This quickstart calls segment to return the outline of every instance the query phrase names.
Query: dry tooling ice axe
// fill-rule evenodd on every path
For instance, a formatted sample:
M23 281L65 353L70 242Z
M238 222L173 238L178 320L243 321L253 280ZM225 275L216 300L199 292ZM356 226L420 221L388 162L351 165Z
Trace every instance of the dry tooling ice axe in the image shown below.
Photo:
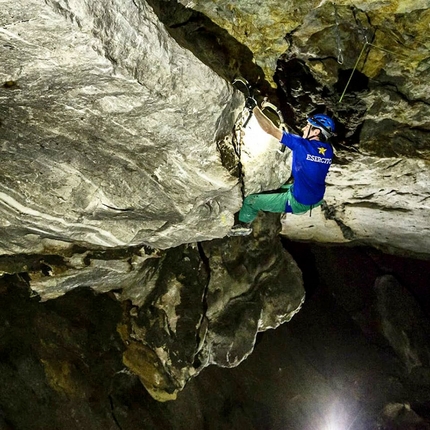
M235 85L240 83L243 88L243 92L247 100L252 100L256 103L246 103L249 112L247 118L241 127L245 128L249 122L252 116L253 112L253 107L257 104L254 98L252 88L248 81L242 77L238 77L233 80L232 84ZM271 109L277 114L282 130L286 130L285 122L281 111L273 104L267 101L267 96L262 103L262 110L267 109ZM280 152L285 152L285 145L281 145ZM241 89L236 86L236 88Z

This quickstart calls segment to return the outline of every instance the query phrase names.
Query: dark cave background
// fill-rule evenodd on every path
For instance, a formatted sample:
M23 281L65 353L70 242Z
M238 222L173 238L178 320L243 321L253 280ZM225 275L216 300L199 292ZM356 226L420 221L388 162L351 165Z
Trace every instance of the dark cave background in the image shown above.
M424 367L418 372L409 372L399 356L381 334L381 321L375 313L375 280L382 275L391 275L410 292L428 319L430 304L427 292L430 261L388 255L367 247L323 246L281 240L302 269L307 296L303 309L288 323L258 335L255 350L250 357L236 368L226 369L211 366L189 382L176 401L160 403L151 398L135 375L125 369L121 361L123 346L115 329L123 310L112 294L97 294L86 288L75 290L58 299L40 303L37 296L31 296L24 275L4 276L0 281L0 429L34 430L69 429L197 429L287 429L298 430L428 429L430 416L430 386L428 369ZM405 406L384 417L382 411L389 402Z
M201 401L197 410L203 411L203 418L195 428L208 429L334 429L427 429L430 416L430 395L428 379L417 380L406 371L402 362L379 332L380 321L373 315L375 279L380 276L391 275L412 293L428 317L430 307L427 293L429 262L384 254L374 249L364 247L324 246L290 242L283 239L285 248L293 255L303 272L307 298L302 310L288 323L275 330L270 330L259 335L254 353L236 369L208 368L184 390L184 398L180 396L178 404L184 401L185 396L206 392L212 393L207 402ZM382 411L388 402L408 404L422 419L407 417L406 410L400 413L403 417L396 416L384 417ZM213 416L216 422L206 420L206 416Z

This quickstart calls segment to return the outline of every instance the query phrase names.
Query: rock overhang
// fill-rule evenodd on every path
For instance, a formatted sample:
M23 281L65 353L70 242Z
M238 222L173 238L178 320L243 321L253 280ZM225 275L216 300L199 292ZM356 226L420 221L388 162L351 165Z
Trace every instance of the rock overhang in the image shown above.
M264 31L253 33L252 37L237 37L257 6L242 2L221 8L210 1L184 5L178 14L185 22L162 25L146 2L137 2L129 8L112 1L97 3L81 1L71 6L61 2L47 2L48 7L29 2L28 7L10 7L4 13L2 33L5 57L2 124L4 157L3 201L9 220L22 214L23 226L7 225L3 238L20 237L5 247L5 252L41 252L43 240L71 242L96 246L120 247L141 244L162 248L225 236L240 205L241 185L237 177L224 167L217 150L230 133L243 99L231 86L171 39L167 31L187 27L187 21L197 21L193 9L205 14L254 53L256 62L266 64L277 62L276 70L264 68L268 82L272 72L278 85L280 102L290 114L289 125L296 131L308 112L327 109L338 121L338 137L334 143L338 150L357 151L366 156L405 158L428 160L428 123L426 35L421 32L429 18L428 11L417 5L378 4L371 2L336 5L326 1L300 8L292 3L285 6L272 1L259 11L262 27L270 15L279 25L271 28L272 33L284 31L285 47L280 55L255 48L271 40ZM260 154L245 172L245 193L276 187L280 179L259 185L257 171L267 163ZM219 64L217 73L230 78L237 65L226 65L223 71ZM231 144L226 142L233 161L238 163ZM257 88L267 90L260 73ZM229 8L237 18L229 22L226 12ZM426 196L420 190L418 197L425 207ZM421 173L418 183L427 183L426 175ZM295 9L289 19L284 8ZM366 55L355 64L363 47ZM403 175L416 177L414 172L404 170ZM161 6L150 2L159 15ZM31 42L25 35L35 34ZM345 89L341 104L338 98Z
M16 5L2 32L4 56L2 82L17 82L12 87L2 87L2 204L4 216L3 253L40 252L40 243L43 238L92 246L122 247L145 243L162 248L225 235L240 204L238 181L222 165L216 145L230 131L242 101L234 89L172 40L146 4L128 9L114 2L97 3L79 2L71 8L60 2L47 3L53 7L29 2L27 7ZM15 244L7 241L10 236L16 236Z

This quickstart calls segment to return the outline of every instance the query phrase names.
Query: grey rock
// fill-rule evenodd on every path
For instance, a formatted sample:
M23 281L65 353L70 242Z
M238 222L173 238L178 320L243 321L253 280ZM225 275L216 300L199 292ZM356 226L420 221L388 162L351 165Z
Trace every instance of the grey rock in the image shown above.
M404 363L409 372L418 367L425 368L430 368L430 351L429 344L430 338L429 321L412 295L403 287L399 283L395 278L389 275L378 278L375 284L376 296L376 308L381 321L381 327L382 333Z
M290 215L283 218L283 234L294 240L311 240L328 243L350 243L365 244L377 247L391 253L408 254L428 258L430 251L430 233L426 215L428 208L429 173L427 161L417 159L364 157L360 155L348 156L349 165L332 165L327 179L326 206L314 209L311 215L298 216Z
M230 132L243 99L234 89L172 40L146 3L123 5L118 2L77 2L70 6L66 3L48 2L51 7L30 1L9 6L10 22L5 23L1 34L4 56L1 80L18 82L15 88L1 88L2 114L2 177L0 194L2 221L1 250L2 254L45 252L47 239L65 243L80 243L88 246L119 247L142 244L165 248L184 243L224 236L232 224L232 215L240 206L239 182L223 167L215 144Z
M127 366L139 375L142 382L154 398L161 401L173 400L190 378L197 376L206 366L236 367L252 353L258 332L276 328L291 319L300 309L305 298L301 273L291 256L284 251L278 239L278 228L267 228L259 219L256 223L257 232L254 236L232 239L228 241L215 240L198 247L190 245L169 250L152 268L150 282L148 276L142 288L145 292L145 299L131 312L129 330L122 335L128 346L125 354Z

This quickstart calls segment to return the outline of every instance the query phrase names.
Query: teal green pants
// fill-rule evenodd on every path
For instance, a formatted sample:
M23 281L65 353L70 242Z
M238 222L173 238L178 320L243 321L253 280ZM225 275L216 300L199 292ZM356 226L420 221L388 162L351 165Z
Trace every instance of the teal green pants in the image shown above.
M259 211L279 213L285 213L302 214L317 206L322 204L323 200L313 205L304 205L299 203L292 195L292 184L284 185L279 191L271 193L253 194L250 195L245 198L241 209L239 213L239 219L241 222L248 223L252 222L257 216Z

